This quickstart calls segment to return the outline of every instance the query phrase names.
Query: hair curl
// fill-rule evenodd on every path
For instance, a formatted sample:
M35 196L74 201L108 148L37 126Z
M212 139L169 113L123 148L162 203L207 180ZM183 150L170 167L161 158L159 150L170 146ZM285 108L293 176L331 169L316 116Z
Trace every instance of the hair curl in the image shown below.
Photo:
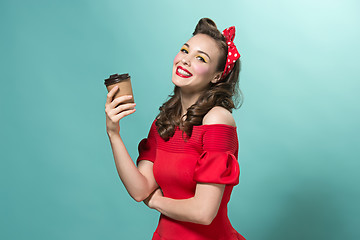
M194 104L187 109L187 113L183 116L181 116L182 109L180 92L180 88L176 86L175 87L172 95L169 95L169 99L159 108L160 112L157 116L156 124L158 133L164 140L168 140L175 132L176 127L179 126L189 138L192 132L193 126L202 125L202 121L207 112L214 107L219 106L223 107L232 112L232 109L241 107L243 100L243 95L239 87L240 59L238 59L233 69L227 76L216 83L210 83L208 88L198 99ZM216 42L221 50L222 54L220 56L219 63L217 67L217 71L223 71L226 64L228 49L226 41L224 36L217 28L216 24L210 18L202 18L199 21L193 33L193 37L197 34L205 34L213 38Z

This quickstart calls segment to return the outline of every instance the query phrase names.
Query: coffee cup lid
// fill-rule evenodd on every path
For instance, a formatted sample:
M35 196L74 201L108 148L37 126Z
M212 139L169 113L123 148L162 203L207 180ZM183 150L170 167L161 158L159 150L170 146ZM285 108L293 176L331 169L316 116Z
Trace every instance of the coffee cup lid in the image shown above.
M106 86L114 84L129 78L130 77L128 73L124 73L126 74L120 74L122 75L116 74L110 75L110 77L109 78L104 80L104 83Z

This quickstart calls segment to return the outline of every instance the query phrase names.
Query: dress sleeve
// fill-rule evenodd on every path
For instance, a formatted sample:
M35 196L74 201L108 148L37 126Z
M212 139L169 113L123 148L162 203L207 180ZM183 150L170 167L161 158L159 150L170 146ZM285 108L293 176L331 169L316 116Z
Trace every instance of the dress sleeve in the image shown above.
M193 179L197 182L236 185L239 183L240 169L237 159L238 151L238 140L236 131L236 127L220 124L215 124L213 125L204 125L203 144L203 152L198 160L196 165Z
M147 138L142 139L138 145L138 149L139 155L136 162L136 165L138 165L139 161L144 160L148 160L152 162L154 162L156 158L156 145L157 147L156 138L157 131L156 129L155 120L152 124Z

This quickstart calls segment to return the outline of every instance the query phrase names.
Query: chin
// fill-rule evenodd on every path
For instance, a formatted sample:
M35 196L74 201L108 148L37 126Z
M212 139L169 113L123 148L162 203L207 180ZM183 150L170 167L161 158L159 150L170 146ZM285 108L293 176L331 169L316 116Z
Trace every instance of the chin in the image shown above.
M175 71L173 71L172 76L172 83L177 86L180 87L182 86L180 85L183 85L182 79L183 80L180 76L176 75Z
M172 77L172 82L175 86L180 87L183 85L179 82L179 79L175 76Z
M173 74L172 79L172 83L176 86L182 88L188 86L190 82L189 80L176 75L177 74Z

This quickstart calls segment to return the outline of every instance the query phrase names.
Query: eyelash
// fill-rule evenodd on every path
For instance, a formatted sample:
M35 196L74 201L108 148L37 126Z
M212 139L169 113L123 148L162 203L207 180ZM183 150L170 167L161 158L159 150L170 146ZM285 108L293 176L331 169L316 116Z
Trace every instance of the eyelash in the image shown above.
M202 57L200 56L196 56L200 58L200 60L204 62L205 64L206 62L206 60Z
M207 62L203 57L199 56L196 56L200 59L199 60L205 63L207 63ZM188 50L184 48L183 47L180 51L185 53L188 54Z
M181 51L187 53L188 53L187 49L183 48L179 51Z

